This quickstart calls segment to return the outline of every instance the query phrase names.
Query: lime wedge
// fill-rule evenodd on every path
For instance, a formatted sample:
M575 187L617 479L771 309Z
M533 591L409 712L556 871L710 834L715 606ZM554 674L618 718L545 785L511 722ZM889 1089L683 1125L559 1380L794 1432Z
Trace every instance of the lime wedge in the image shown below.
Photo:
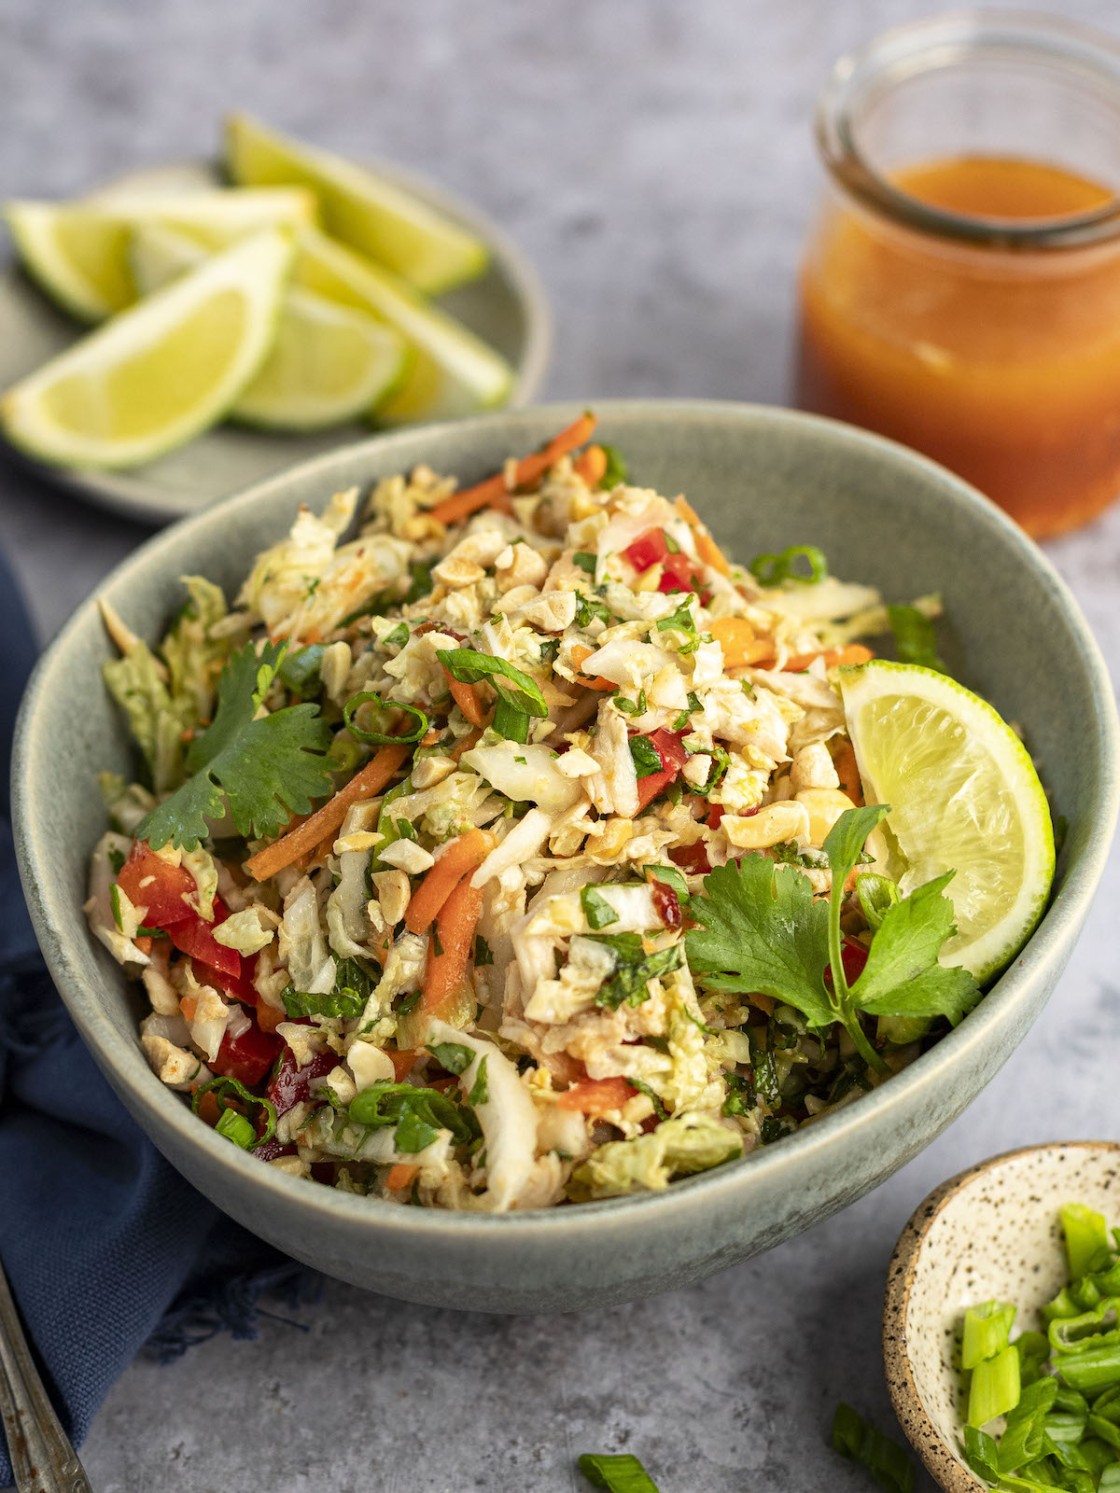
M64 309L84 321L97 322L135 302L136 291L129 265L129 241L137 223L157 222L197 240L207 248L217 249L262 228L283 223L297 224L314 221L314 197L297 189L265 189L257 190L201 189L175 193L143 193L114 191L73 203L9 202L4 211L22 262L41 288Z
M125 467L148 461L182 443L224 415L259 368L273 340L280 303L294 248L288 231L270 228L229 248L96 331L7 391L0 400L0 424L9 441L44 461L71 465Z
M332 153L308 146L269 130L244 115L235 115L227 121L226 162L232 180L250 186L290 184L310 188L318 198L323 224L328 233L385 266L428 294L439 294L484 272L489 257L485 244L440 213L388 181Z
M406 365L406 348L399 334L362 311L339 305L309 291L289 288L283 295L274 342L260 369L229 412L232 418L271 429L308 432L363 417L401 381ZM154 223L137 226L130 249L133 273L140 293L149 294L199 264L207 252L181 232Z
M1054 872L1054 837L1046 795L1023 743L990 705L945 675L918 666L876 661L840 671L840 688L850 734L868 801L891 804L886 823L905 867L899 879L904 893L952 868L956 873L946 890L956 910L957 932L942 949L941 963L967 968L982 982L1012 960L1044 911Z
M311 227L299 233L299 252L293 272L293 283L336 302L369 313L401 333L414 355L398 391L374 412L379 423L396 424L422 420L451 419L501 405L510 397L514 376L508 362L447 313L431 305L399 278Z

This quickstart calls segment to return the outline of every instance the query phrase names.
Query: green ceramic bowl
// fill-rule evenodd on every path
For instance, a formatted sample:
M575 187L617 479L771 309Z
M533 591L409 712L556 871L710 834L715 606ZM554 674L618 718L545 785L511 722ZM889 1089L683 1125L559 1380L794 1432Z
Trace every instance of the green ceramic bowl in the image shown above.
M1072 950L1104 865L1117 809L1118 728L1106 671L1077 606L1039 551L993 506L939 467L897 446L837 424L773 409L717 404L646 401L600 404L601 436L626 453L633 480L671 495L683 490L737 557L808 542L823 547L838 575L875 584L892 600L941 590L950 620L944 651L954 672L1024 727L1067 833L1050 908L1022 954L961 1026L885 1087L749 1159L675 1185L666 1192L515 1216L447 1214L362 1199L289 1177L254 1160L193 1119L182 1100L150 1074L137 1039L140 996L88 933L81 911L89 850L105 826L93 775L101 768L130 771L128 742L98 674L109 651L93 597L78 610L39 664L19 718L14 770L17 841L24 886L46 958L83 1037L123 1102L164 1154L206 1196L257 1234L329 1274L395 1297L467 1309L525 1312L587 1308L674 1288L771 1247L858 1198L931 1142L986 1085L1038 1015ZM157 638L179 601L179 576L202 572L235 591L254 553L284 532L300 502L318 506L335 490L426 462L469 482L500 467L507 454L528 451L574 416L572 406L514 412L372 439L319 458L163 532L136 552L99 590L142 637Z

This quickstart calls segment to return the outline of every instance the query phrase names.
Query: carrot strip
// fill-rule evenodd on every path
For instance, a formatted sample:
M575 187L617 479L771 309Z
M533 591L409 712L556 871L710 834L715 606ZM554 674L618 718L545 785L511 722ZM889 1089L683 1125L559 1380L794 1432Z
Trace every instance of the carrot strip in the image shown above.
M418 1055L418 1049L401 1049L386 1053L393 1064L395 1082L401 1082L405 1078L415 1063Z
M787 660L784 666L785 672L799 672L805 670L818 658L823 658L827 667L850 665L860 665L871 661L875 656L874 652L862 644L850 644L843 647L798 655Z
M843 739L835 751L833 759L842 790L858 808L865 803L860 775L853 746L850 741Z
M557 1107L566 1110L574 1110L591 1115L598 1115L621 1108L638 1092L623 1076L614 1076L605 1079L597 1080L588 1079L572 1085L557 1099Z
M480 695L475 685L456 680L445 667L444 672L449 684L451 695L464 717L473 727L480 728L484 726L486 718Z
M540 480L559 459L585 443L594 431L597 422L595 416L587 413L550 440L544 448L522 459L517 465L514 486L521 489ZM510 508L509 490L504 470L473 487L451 495L429 510L429 515L444 525L460 522L481 508L488 507Z
M212 1128L216 1126L221 1116L221 1109L216 1094L211 1090L201 1096L197 1108L197 1115L206 1124Z
M390 1191L403 1191L409 1187L419 1172L419 1167L414 1164L397 1163L391 1166L385 1178L385 1186Z
M714 639L720 643L723 652L725 669L731 669L745 666L772 655L773 647L772 642L760 640L756 635L753 627L746 619L739 617L723 617L711 622L709 629Z
M489 831L474 829L461 835L441 854L412 895L405 916L405 925L410 933L419 934L426 932L463 876L479 866L494 846L495 838Z
M464 753L475 746L481 738L482 732L480 728L475 728L455 744L449 754L453 761L458 762Z
M442 905L436 919L436 931L429 948L421 1006L424 1014L435 1015L447 1004L453 1001L465 977L472 950L474 934L483 903L483 891L472 887L469 872L458 882Z
M580 673L577 682L587 688L602 691L613 691L618 687L614 682L598 675L588 676ZM582 644L577 644L572 647L571 654L572 662L578 671L581 667L583 662L597 650Z
M729 576L731 572L729 563L707 528L684 496L678 496L673 505L692 528L699 557L707 565L721 574Z
M245 869L254 880L262 883L315 848L340 827L351 804L373 796L387 784L409 755L410 746L382 746L357 774L325 804L296 827L246 861Z
M589 487L597 487L605 475L607 468L607 454L604 448L597 444L592 444L574 463L575 471Z

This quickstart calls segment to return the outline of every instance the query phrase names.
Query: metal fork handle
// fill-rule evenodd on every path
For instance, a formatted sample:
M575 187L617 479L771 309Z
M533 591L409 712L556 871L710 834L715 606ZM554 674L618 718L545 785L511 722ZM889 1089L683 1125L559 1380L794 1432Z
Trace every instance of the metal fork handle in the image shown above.
M4 1272L0 1265L0 1421L4 1427L18 1493L92 1493L92 1488L77 1456L58 1419L35 1367Z

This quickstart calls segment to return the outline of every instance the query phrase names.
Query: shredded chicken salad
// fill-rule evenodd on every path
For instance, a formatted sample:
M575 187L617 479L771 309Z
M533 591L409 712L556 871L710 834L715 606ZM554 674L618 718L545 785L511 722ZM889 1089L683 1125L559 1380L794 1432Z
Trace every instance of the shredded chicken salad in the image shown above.
M93 932L148 993L140 1040L154 1072L225 1138L286 1173L399 1203L456 1209L523 1210L656 1189L767 1145L897 1073L979 997L971 977L935 964L953 918L938 882L903 897L885 872L881 807L864 805L836 676L873 657L865 643L889 626L877 591L835 578L811 545L730 564L686 500L630 484L618 452L593 444L590 414L539 451L468 491L425 468L333 496L321 515L302 508L288 535L259 555L232 606L213 582L193 576L167 636L151 649L108 607L104 620L119 654L104 670L140 751L143 782L101 775L112 828L95 847L86 912ZM920 1012L889 996L890 939L902 940L925 917L928 970ZM868 968L878 997L860 1004L851 989ZM930 599L906 610L920 629L937 608Z

